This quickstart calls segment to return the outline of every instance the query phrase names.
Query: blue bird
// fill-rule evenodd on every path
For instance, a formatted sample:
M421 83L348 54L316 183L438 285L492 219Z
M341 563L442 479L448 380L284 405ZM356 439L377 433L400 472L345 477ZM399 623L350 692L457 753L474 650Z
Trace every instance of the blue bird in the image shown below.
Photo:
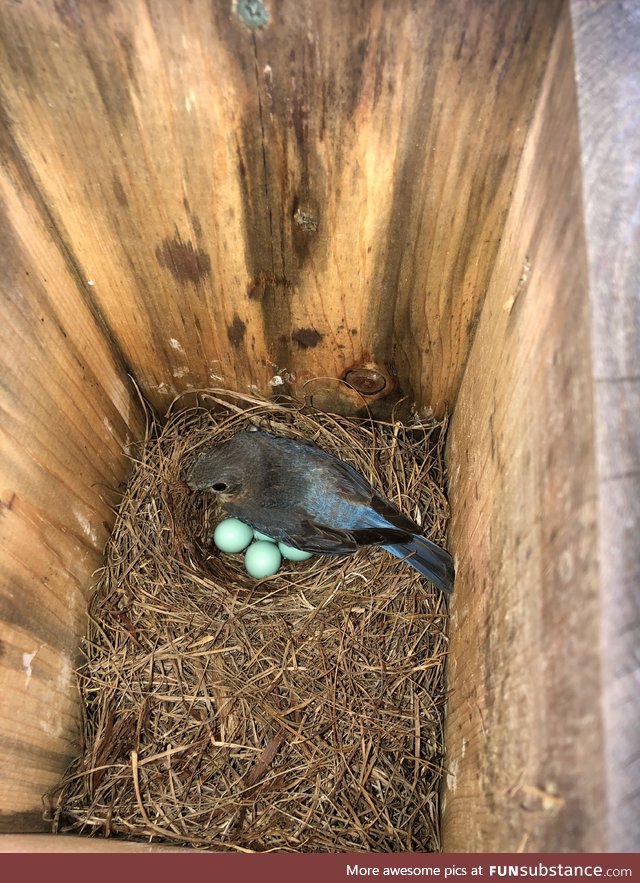
M277 436L263 431L244 431L223 443L203 451L190 469L187 480L192 490L216 493L226 512L274 539L305 551L330 555L349 554L366 545L379 545L397 557L403 559L444 592L452 592L454 572L451 556L424 536L419 526L374 490L354 468L310 443Z

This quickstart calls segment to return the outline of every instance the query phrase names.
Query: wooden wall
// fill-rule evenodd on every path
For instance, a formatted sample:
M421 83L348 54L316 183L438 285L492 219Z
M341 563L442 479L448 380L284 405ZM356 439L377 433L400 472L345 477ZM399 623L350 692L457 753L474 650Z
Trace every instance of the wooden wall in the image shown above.
M638 849L640 729L638 725L638 458L637 377L640 305L637 247L638 147L638 81L629 75L637 69L638 20L609 3L575 3L580 69L583 150L581 155L568 9L558 30L514 189L510 211L452 420L448 450L453 543L457 567L456 594L452 604L447 745L449 759L444 818L445 849L477 851L585 851ZM581 158L588 234L584 240Z
M0 706L0 829L29 830L42 826L42 793L57 780L75 747L78 710L73 672L85 623L87 593L92 571L98 567L111 523L114 493L127 470L121 448L142 432L140 409L84 293L83 281L51 224L51 219L6 127L0 129L0 227L2 242L0 256Z
M110 493L127 472L121 446L141 434L141 416L128 374L160 411L182 390L215 384L273 392L313 393L314 401L348 409L363 400L337 391L336 379L355 367L374 365L387 383L381 395L391 402L402 392L441 411L455 396L499 242L518 161L558 14L559 2L421 3L369 0L364 3L272 0L264 28L249 27L244 3L160 0L26 0L0 5L1 266L2 316L0 569L2 573L0 660L2 737L0 808L5 827L24 830L40 825L40 795L65 765L74 748L76 713L71 672L82 630L86 592L111 524Z
M590 288L597 467L598 533L597 547L600 575L600 644L602 648L604 749L607 765L608 848L613 850L640 852L640 506L640 236L640 14L636 0L627 0L615 5L602 0L575 0L572 5L582 148L583 192Z
M214 384L319 394L325 384L308 380L324 376L331 390L351 368L374 364L387 382L384 394L402 392L440 410L454 399L501 236L515 171L561 1L509 0L439 2L270 0L265 26L250 28L248 9L263 9L261 2L142 0L28 0L1 5L0 76L7 125L112 347L154 405L163 410L177 391Z

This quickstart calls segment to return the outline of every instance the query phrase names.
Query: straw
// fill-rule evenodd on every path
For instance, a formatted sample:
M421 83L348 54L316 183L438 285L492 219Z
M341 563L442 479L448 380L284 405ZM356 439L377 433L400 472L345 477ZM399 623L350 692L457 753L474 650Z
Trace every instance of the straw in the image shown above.
M276 576L257 582L245 572L241 555L223 555L210 545L213 526L224 516L211 495L193 493L184 482L185 472L201 450L253 424L281 435L308 440L348 462L422 526L427 536L442 544L449 510L444 494L443 447L446 424L415 414L406 423L351 419L315 411L294 402L275 403L222 390L199 394L197 406L185 409L175 402L162 422L150 414L145 441L140 444L90 605L84 663L78 673L82 712L81 752L58 787L48 797L54 831L145 839L217 850L256 851L434 851L439 849L439 787L442 773L446 604L441 594L405 563L374 547L349 556L316 556L302 563L289 562Z

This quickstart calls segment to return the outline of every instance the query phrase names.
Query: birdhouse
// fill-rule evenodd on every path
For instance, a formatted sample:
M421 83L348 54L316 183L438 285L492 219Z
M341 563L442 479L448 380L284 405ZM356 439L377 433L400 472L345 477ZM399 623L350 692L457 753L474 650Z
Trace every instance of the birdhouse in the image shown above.
M574 851L637 849L638 800L637 599L639 505L638 404L640 400L637 182L640 21L633 5L576 0L493 0L325 2L321 0L59 0L23 0L0 8L2 370L0 444L0 824L6 849L59 849L42 816L42 795L58 781L78 748L78 701L73 672L79 660L90 588L113 524L118 489L130 473L126 447L144 436L145 414L138 391L159 415L178 394L213 387L307 400L324 410L385 417L404 404L450 416L446 456L456 588L450 603L446 774L442 802L443 846L448 851Z

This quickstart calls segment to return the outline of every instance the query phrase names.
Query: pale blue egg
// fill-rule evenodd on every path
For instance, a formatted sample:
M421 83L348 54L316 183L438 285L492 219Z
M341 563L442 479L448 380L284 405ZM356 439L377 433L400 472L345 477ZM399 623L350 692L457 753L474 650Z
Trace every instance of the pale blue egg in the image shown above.
M254 530L253 534L255 539L257 540L275 543L276 541L267 535L256 530Z
M244 560L246 569L249 574L255 578L259 579L276 574L282 561L282 557L277 545L270 541L256 540L246 551Z
M278 547L283 557L292 561L301 561L306 560L312 557L313 553L301 550L283 543L278 543Z
M253 532L252 528L236 518L227 518L222 521L216 526L213 536L213 541L217 548L226 553L234 553L243 551L251 542L253 538Z

